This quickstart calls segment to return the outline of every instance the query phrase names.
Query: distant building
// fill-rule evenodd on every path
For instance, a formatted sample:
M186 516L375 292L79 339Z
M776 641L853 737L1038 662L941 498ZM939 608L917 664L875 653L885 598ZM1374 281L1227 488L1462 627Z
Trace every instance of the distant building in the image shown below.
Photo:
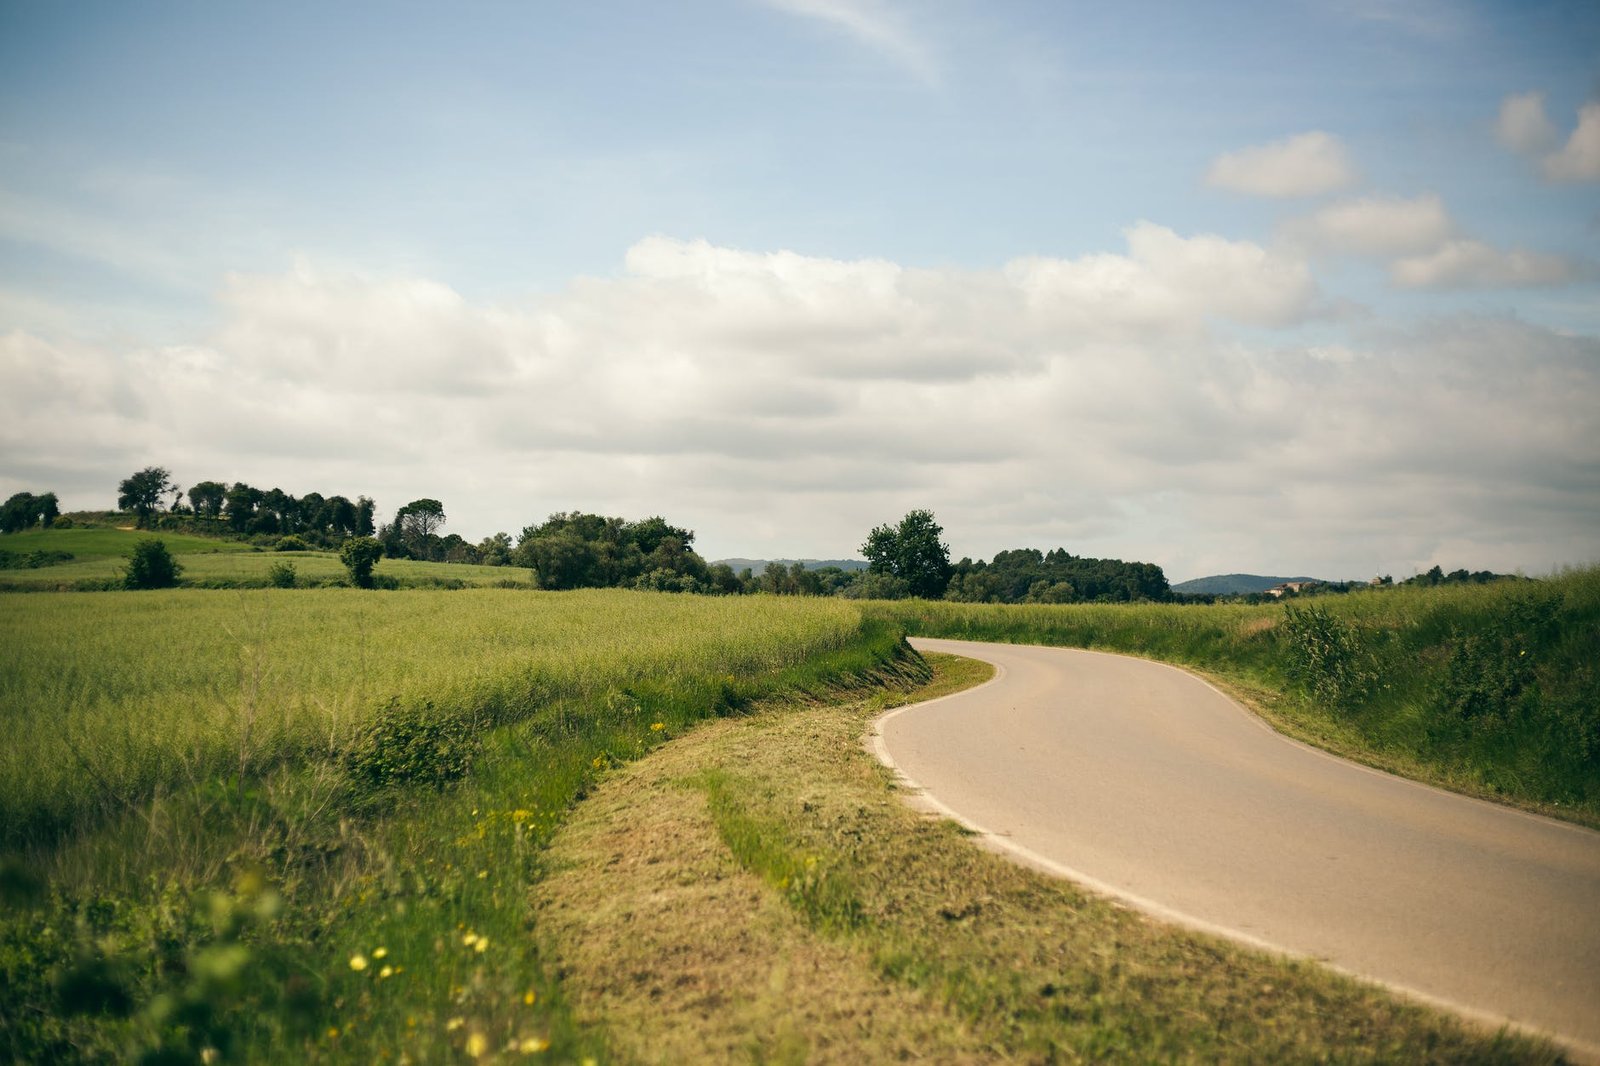
M1296 582L1286 582L1268 589L1267 594L1279 599L1287 594L1298 594L1305 590L1320 584L1320 582L1312 581L1300 581Z

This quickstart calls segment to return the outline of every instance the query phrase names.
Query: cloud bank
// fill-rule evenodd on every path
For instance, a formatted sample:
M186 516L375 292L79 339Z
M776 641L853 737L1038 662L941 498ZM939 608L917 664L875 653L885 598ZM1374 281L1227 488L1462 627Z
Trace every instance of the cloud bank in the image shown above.
M634 245L617 277L579 279L558 293L509 305L475 305L434 280L324 272L309 262L281 275L231 275L220 295L221 327L190 345L136 348L66 343L16 331L0 340L0 433L11 489L60 490L69 506L105 506L119 478L150 462L170 467L184 485L206 478L376 496L385 510L423 494L445 500L453 529L474 538L574 507L636 516L659 512L697 529L711 555L850 554L870 527L920 505L935 508L958 555L1029 545L1155 560L1175 578L1240 569L1295 569L1318 559L1330 578L1440 564L1537 568L1594 557L1600 506L1600 342L1499 318L1446 319L1415 331L1371 332L1337 344L1264 341L1252 330L1307 321L1322 299L1305 262L1281 250L1143 223L1129 229L1122 253L1017 260L996 271L922 270L883 260L836 260L653 237Z

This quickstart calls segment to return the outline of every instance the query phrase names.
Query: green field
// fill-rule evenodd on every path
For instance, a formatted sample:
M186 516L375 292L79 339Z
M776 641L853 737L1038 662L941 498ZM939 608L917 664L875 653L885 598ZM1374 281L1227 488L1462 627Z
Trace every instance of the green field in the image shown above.
M607 1060L624 1041L570 1001L531 888L549 877L549 846L575 806L613 772L709 718L757 715L695 780L663 779L659 789L691 788L710 807L712 842L768 902L798 916L806 950L856 958L849 980L906 985L910 996L954 997L966 1013L928 1036L948 1058L1005 1046L1024 1059L1046 1054L1176 1057L1195 1035L1184 1014L1226 1008L1239 1022L1219 1056L1250 1061L1281 1054L1377 1060L1430 1047L1439 1059L1537 1062L1549 1052L1523 1042L1483 1043L1379 996L1170 934L1145 942L1101 907L984 865L941 873L962 851L959 835L913 836L945 858L914 867L919 900L950 892L950 875L994 885L1003 927L960 941L904 911L914 852L868 842L913 835L860 775L862 711L822 714L839 698L906 699L928 670L902 646L901 631L1092 646L1168 658L1217 675L1289 730L1400 770L1594 817L1600 573L1585 570L1548 582L1376 593L1265 607L1013 607L758 596L717 598L617 591L252 589L0 595L0 899L0 1060L78 1062L172 1055L163 1061L458 1061L545 1055L556 1061ZM1073 982L1124 982L1060 1015L1006 976L1008 955L1044 935L1041 901L1087 958L1072 964ZM680 801L643 788L609 793L609 819L624 828ZM183 557L233 581L249 566L330 556L242 552ZM1159 986L1171 1018L1142 1021L1143 988ZM832 888L811 876L817 854L850 872ZM993 1010L1022 1019L985 1045ZM1321 1019L1302 1041L1285 1030Z
M137 542L152 537L162 541L183 567L180 583L182 587L261 588L270 586L269 569L287 562L296 570L296 585L304 588L347 585L347 572L336 551L273 551L243 542L167 532L154 533L127 529L74 527L0 535L0 550L23 556L36 551L71 552L73 560L31 569L0 570L0 591L63 591L104 589L119 581L128 556ZM532 586L526 569L385 558L378 565L374 573L403 587L490 587L509 584Z
M898 636L864 625L857 610L839 601L705 598L609 591L560 594L501 590L362 592L329 589L0 596L0 718L9 734L0 780L6 858L0 885L12 907L0 932L0 1057L24 1061L89 1061L127 1047L195 1052L237 1041L251 1060L338 1052L350 1061L375 1061L380 1033L407 1035L410 1054L433 1059L467 1046L451 1019L467 1013L535 1045L549 1039L568 1051L595 1040L574 1031L524 934L530 919L526 891L543 844L575 798L610 767L638 756L707 715L732 713L756 700L850 682L898 661ZM207 1014L205 1025L185 1020L187 1008Z

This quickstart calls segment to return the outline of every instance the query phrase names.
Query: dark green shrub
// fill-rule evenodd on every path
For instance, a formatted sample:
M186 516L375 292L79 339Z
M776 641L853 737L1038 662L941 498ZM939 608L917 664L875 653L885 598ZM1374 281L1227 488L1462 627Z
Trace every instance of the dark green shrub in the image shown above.
M1303 609L1287 607L1283 634L1288 643L1287 672L1313 698L1331 707L1351 707L1366 696L1375 680L1359 629L1314 605Z
M358 735L344 757L347 771L354 780L375 788L405 784L420 784L440 787L465 775L478 749L478 739L467 722L458 716L436 711L431 701L416 707L406 707L394 698Z
M123 575L123 586L128 589L152 589L176 586L183 568L168 551L163 541L157 538L148 538L138 542L134 547Z
M356 537L345 541L340 551L340 559L349 572L352 583L361 588L373 588L373 568L383 554L382 544L373 537Z
M308 551L311 546L299 536L291 534L280 538L275 545L275 550L280 552L295 551Z
M292 563L285 561L273 563L268 572L268 579L272 586L279 588L291 588L295 587L297 576L296 568Z

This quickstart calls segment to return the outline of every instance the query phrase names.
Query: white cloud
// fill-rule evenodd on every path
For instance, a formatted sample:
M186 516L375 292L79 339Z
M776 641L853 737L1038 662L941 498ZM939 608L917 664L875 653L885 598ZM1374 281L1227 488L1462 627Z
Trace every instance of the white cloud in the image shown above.
M1557 130L1546 114L1544 94L1538 91L1509 95L1503 100L1495 128L1496 136L1508 149L1523 154L1534 154L1546 151L1558 142Z
M931 84L938 80L938 67L930 47L909 25L900 13L879 0L763 0L768 6L798 16L815 20L843 31L858 42L882 54L923 81Z
M1600 102L1590 102L1579 110L1578 124L1563 147L1544 158L1542 166L1545 175L1552 180L1566 182L1600 181Z
M1450 241L1431 253L1399 259L1391 265L1391 276L1397 285L1410 288L1458 289L1465 288L1506 288L1563 285L1579 280L1585 273L1581 266L1567 257L1517 249L1506 251L1497 249L1477 240L1459 239Z
M1316 250L1376 256L1406 255L1434 250L1455 234L1455 226L1441 199L1432 193L1409 199L1377 196L1343 201L1329 205L1311 216L1292 221L1285 229L1289 237Z
M161 347L99 347L15 332L1 339L0 492L56 490L68 506L103 506L128 471L159 462L186 484L208 478L376 497L385 511L420 495L444 500L453 530L474 538L574 507L635 516L660 512L697 530L711 555L832 555L854 551L868 529L917 505L935 508L958 555L1031 545L1155 560L1176 577L1257 567L1356 577L1449 549L1453 566L1536 569L1600 556L1600 342L1494 318L1441 322L1407 334L1356 336L1308 347L1229 339L1212 321L1293 322L1317 305L1304 263L1258 246L1141 223L1128 231L1125 253L1017 261L998 271L919 270L880 260L841 261L652 238L635 246L620 277L583 279L548 297L512 306L478 306L436 281L324 272L305 265L282 276L234 276L222 297L223 326L196 344Z
M1315 196L1349 187L1357 178L1341 139L1322 131L1311 131L1268 144L1246 148L1216 157L1208 170L1206 180L1212 186L1251 195L1281 198Z

